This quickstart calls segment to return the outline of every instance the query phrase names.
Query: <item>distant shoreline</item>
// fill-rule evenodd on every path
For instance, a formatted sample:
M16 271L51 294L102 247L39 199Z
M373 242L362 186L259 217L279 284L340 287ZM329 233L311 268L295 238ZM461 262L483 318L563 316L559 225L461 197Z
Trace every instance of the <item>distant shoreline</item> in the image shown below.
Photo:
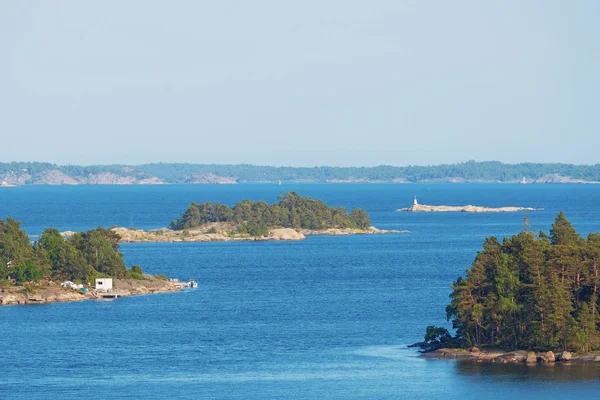
M600 165L582 165L551 163L531 163L509 164L492 161L477 162L470 161L462 163L421 166L396 166L384 165L369 167L335 167L327 166L301 167L252 165L167 163L154 163L138 165L60 165L51 163L25 162L0 163L0 182L17 186L36 185L140 185L185 184L294 183L478 183L571 184L575 183L590 184L598 184L600 179L598 173Z

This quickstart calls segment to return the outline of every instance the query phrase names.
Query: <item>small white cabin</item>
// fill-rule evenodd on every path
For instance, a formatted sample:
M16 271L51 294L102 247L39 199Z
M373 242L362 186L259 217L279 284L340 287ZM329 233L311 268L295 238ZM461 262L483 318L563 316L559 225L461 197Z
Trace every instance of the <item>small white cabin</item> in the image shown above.
M113 288L113 282L112 278L98 278L96 279L95 280L95 289L99 291L107 292L111 292Z

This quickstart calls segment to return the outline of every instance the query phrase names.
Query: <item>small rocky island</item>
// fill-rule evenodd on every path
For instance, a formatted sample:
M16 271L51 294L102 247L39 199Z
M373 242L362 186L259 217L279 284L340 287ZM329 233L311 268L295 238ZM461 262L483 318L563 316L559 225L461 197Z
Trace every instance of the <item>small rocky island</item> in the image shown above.
M578 234L562 212L559 212L549 234L532 232L527 227L517 235L499 241L493 237L487 238L465 277L459 277L451 285L450 303L446 308L446 314L456 332L455 337L445 328L432 325L427 327L423 342L412 345L421 347L426 357L467 359L479 362L504 363L542 363L553 364L557 362L600 362L600 333L599 292L600 233L590 233L585 239Z
M34 304L122 297L134 295L171 292L180 290L184 287L179 283L170 281L163 275L154 276L144 273L141 267L135 265L130 268L126 267L119 248L119 235L113 231L101 228L74 234L65 239L56 229L47 228L36 242L32 243L28 235L20 227L20 223L9 217L6 221L0 219L0 305L23 304Z
M290 192L278 197L279 203L269 204L264 201L255 201L245 200L238 202L232 207L215 202L192 203L179 219L172 221L169 228L146 231L116 227L111 229L121 237L121 242L203 242L226 241L259 241L304 240L309 235L343 235L368 234L406 233L407 231L381 230L371 226L371 221L365 210L356 207L349 213L345 208L328 206L323 201L301 196L294 192Z
M464 206L448 206L444 205L438 206L418 204L416 196L415 196L413 204L411 207L398 209L395 211L400 212L461 212L484 213L512 212L527 211L541 211L541 208L519 207L501 207L495 208L489 207L468 205Z
M114 227L110 230L120 235L120 243L153 242L231 242L264 241L294 241L305 240L307 236L314 235L335 236L366 234L408 233L408 231L382 230L372 227L366 229L350 228L330 228L319 230L311 230L305 229L297 230L290 228L270 228L258 235L253 235L246 232L240 232L235 225L227 223L208 223L197 227L181 230L175 230L167 228L151 230L144 230L132 228ZM73 231L61 232L65 236L73 235Z

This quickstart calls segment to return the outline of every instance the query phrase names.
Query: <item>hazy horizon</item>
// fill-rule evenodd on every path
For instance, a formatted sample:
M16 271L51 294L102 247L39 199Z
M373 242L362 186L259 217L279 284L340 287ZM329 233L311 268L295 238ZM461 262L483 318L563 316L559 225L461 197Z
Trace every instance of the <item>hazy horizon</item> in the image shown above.
M555 164L585 166L600 166L600 163L581 164L554 162L532 162L528 161L511 163L507 163L496 160L472 160L460 161L455 163L409 164L402 165L400 164L348 165L330 165L326 164L304 165L298 165L282 164L284 165L268 164L236 163L208 163L186 162L176 161L172 162L158 161L152 161L134 164L130 163L97 164L81 163L65 163L65 164L48 161L29 160L25 161L21 160L16 160L12 161L0 161L0 163L9 163L13 162L20 163L32 163L36 162L53 164L61 167L68 166L81 166L85 167L96 166L110 166L114 165L131 166L137 166L153 164L178 164L201 165L210 165L221 166L225 165L238 166L246 165L254 167L294 168L365 168L388 167L400 168L415 167L435 167L445 165L453 165L466 164L471 162L482 163L492 163L499 162L505 165L534 164Z
M440 165L475 160L499 160L506 163L535 162L598 164L600 118L596 110L600 100L600 3L591 0L568 3L562 1L430 2L383 0L372 2L346 1L287 3L259 0L250 3L189 1L165 2L133 0L96 2L27 0L0 4L0 106L4 112L0 122L0 162L31 160L73 165L142 164L160 161L202 164L242 164L310 167L315 166Z

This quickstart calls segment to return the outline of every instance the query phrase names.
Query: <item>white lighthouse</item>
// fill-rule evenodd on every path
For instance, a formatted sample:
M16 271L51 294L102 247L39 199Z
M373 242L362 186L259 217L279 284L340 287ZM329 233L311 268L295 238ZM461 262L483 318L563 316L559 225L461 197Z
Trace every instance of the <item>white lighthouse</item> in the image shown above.
M414 199L413 206L417 206L418 204L416 195L415 194Z

